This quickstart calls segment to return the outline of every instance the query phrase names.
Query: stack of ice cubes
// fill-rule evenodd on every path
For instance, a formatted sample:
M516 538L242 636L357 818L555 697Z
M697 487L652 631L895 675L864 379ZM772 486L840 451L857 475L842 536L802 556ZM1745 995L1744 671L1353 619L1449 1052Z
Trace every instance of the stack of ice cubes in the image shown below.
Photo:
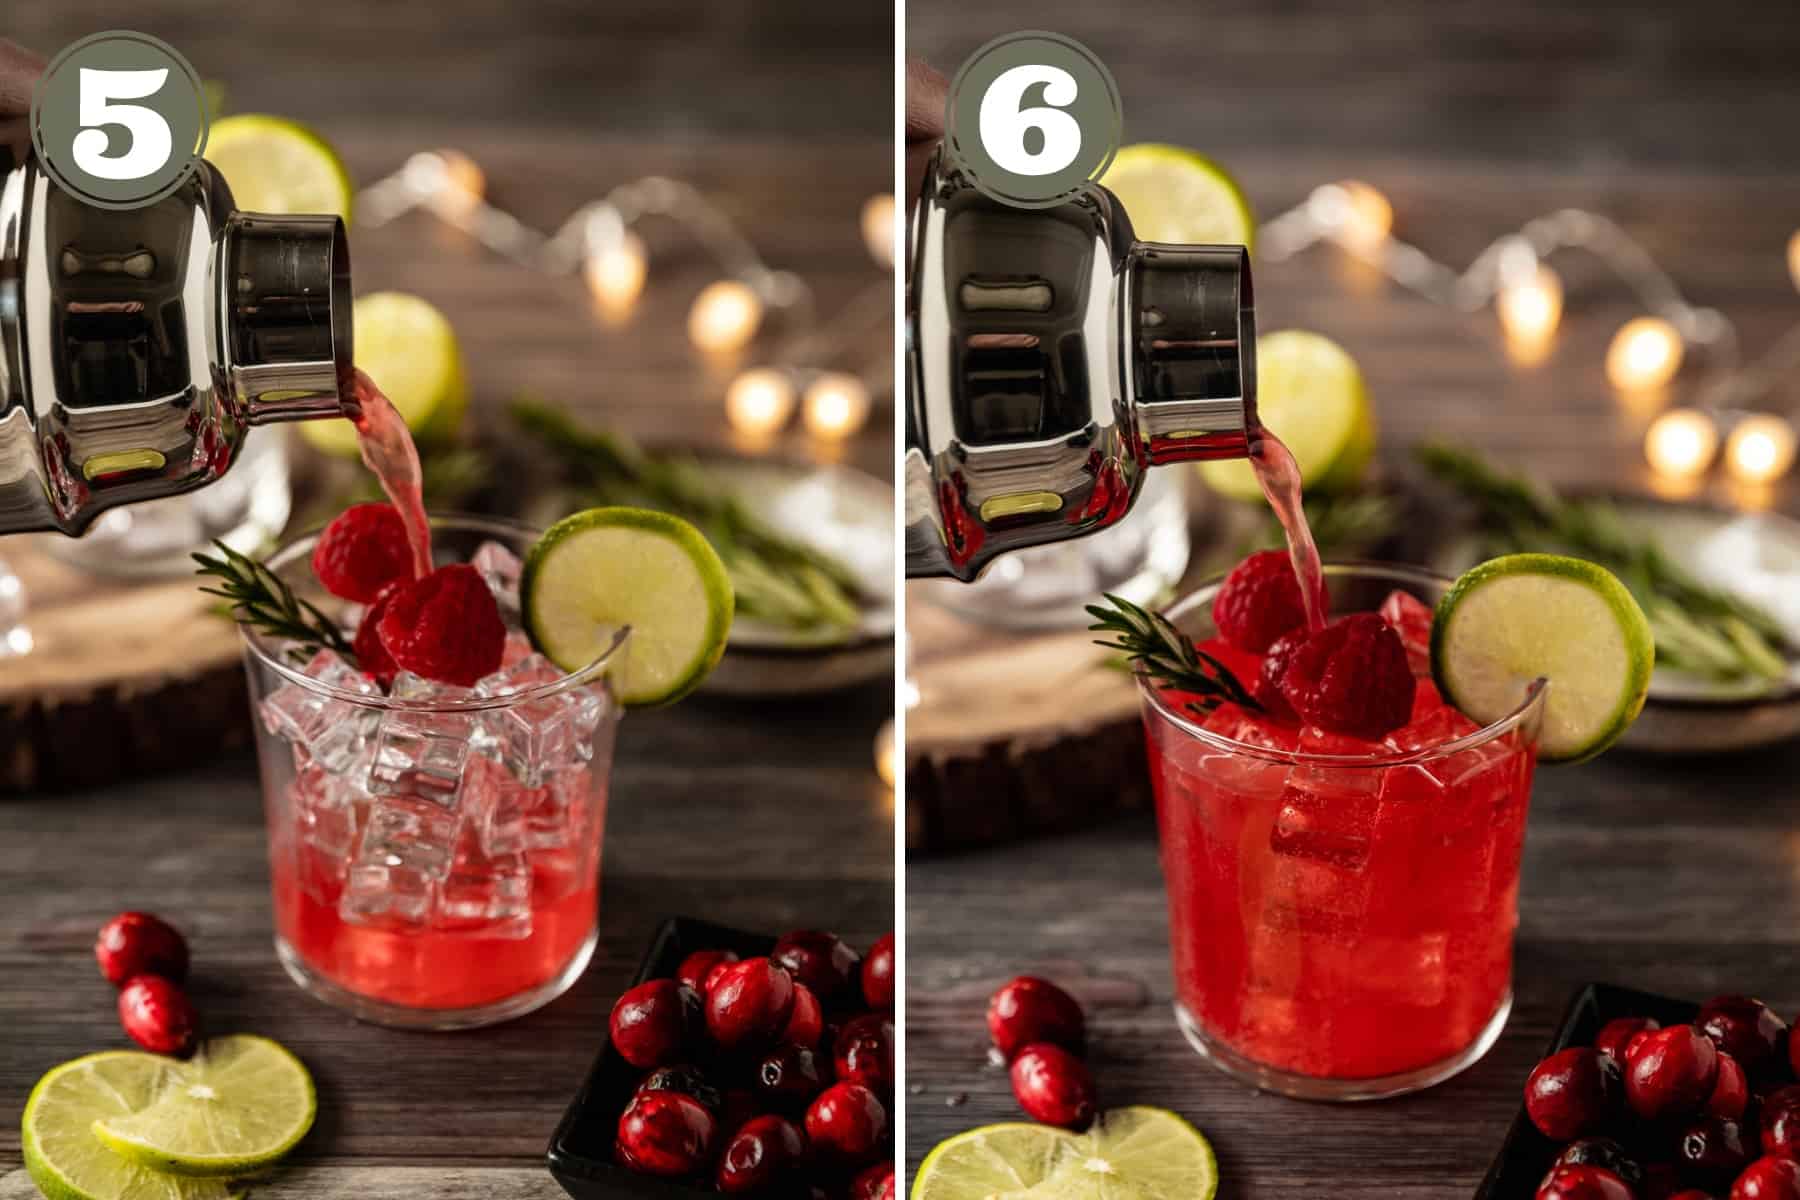
M403 701L472 701L469 710L381 709L330 696L296 683L285 683L261 703L261 718L267 731L291 744L296 769L291 796L303 885L316 901L333 903L345 922L402 931L433 929L522 938L530 935L534 864L592 872L591 844L604 784L588 766L612 702L598 684L498 707L478 708L479 702L512 696L558 679L564 673L533 649L518 627L520 562L504 545L489 541L470 559L494 591L509 628L501 669L469 689L401 673L388 694ZM304 667L307 677L360 696L377 697L380 688L331 650L321 650Z

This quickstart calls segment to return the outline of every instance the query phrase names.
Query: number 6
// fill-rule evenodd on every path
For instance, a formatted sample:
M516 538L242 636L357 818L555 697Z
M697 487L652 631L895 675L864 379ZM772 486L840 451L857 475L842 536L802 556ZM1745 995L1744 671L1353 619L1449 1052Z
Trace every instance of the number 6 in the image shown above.
M1050 175L1066 168L1077 159L1082 142L1080 124L1061 108L1074 102L1079 88L1074 77L1063 69L1042 64L1015 66L1001 73L983 94L979 111L979 133L986 152L996 165L1013 174L1032 177ZM1020 108L1026 90L1038 83L1044 84L1044 101L1052 107ZM1035 154L1025 149L1024 132L1034 127L1042 133L1043 145Z
M122 71L81 68L80 73L79 118L83 129L71 141L71 157L76 167L97 179L125 182L150 177L169 161L172 150L172 129L158 112L140 105L109 103L113 101L143 99L158 93L167 81L169 69ZM131 136L130 146L124 154L108 156L109 137L100 126L122 126Z

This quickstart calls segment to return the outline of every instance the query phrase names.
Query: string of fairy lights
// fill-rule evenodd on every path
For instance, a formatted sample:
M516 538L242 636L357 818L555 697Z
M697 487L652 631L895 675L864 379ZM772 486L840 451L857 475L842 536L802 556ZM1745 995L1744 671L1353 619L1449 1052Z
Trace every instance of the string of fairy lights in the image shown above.
M772 268L725 212L692 184L663 176L649 176L620 185L574 211L554 233L540 232L487 201L485 173L459 150L417 152L393 173L368 186L356 197L359 227L377 227L413 210L428 211L507 259L551 275L582 277L603 317L616 322L631 314L650 278L650 253L637 228L652 218L672 223L705 252L724 276L701 289L690 306L685 327L690 343L704 355L730 356L748 347L768 323L776 324L780 335L767 361L739 371L725 389L726 420L744 445L762 448L788 427L797 411L808 434L827 446L840 443L867 425L875 395L891 386L891 358L848 369L843 362L852 351L891 329L891 282L875 281L821 323L812 287L793 272ZM885 271L893 268L897 233L894 197L886 193L869 197L860 213L860 232L869 255Z
M1697 483L1722 459L1724 472L1737 483L1756 486L1774 483L1793 467L1797 446L1796 428L1788 415L1772 410L1772 401L1800 370L1800 323L1793 327L1756 361L1743 364L1735 326L1723 312L1691 303L1645 248L1608 217L1572 208L1547 214L1497 239L1460 273L1393 235L1393 208L1381 191L1359 180L1321 185L1303 203L1271 220L1259 230L1258 257L1278 262L1322 241L1330 241L1427 299L1469 314L1493 305L1513 358L1527 364L1547 355L1563 313L1563 280L1546 260L1560 251L1580 249L1594 256L1636 295L1648 313L1625 322L1613 335L1603 364L1609 385L1621 394L1656 397L1676 376L1690 356L1701 360L1706 373L1691 403L1666 409L1646 428L1644 456L1658 476L1682 486ZM1796 288L1800 290L1800 235L1797 231L1786 245L1787 265Z

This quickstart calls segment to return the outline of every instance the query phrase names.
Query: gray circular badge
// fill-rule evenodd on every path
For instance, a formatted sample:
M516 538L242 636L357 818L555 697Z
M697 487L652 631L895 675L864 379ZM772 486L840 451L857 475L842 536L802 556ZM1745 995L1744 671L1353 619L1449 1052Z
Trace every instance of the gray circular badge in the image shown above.
M1045 208L1061 203L1105 172L1122 138L1122 108L1115 80L1093 52L1073 39L1055 33L1024 31L998 37L978 49L959 69L949 90L946 120L948 150L979 190L1014 207Z
M39 164L60 186L84 202L107 210L146 207L174 192L195 169L204 151L209 121L203 86L192 65L165 42L144 33L114 30L91 35L68 46L51 61L33 92L31 133Z

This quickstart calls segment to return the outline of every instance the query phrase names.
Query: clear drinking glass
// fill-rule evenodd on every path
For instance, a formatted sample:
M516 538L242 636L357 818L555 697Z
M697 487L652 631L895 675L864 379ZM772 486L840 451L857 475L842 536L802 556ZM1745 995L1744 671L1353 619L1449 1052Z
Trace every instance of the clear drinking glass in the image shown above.
M1440 701L1427 676L1420 681L1412 721L1379 744L1277 726L1227 705L1201 717L1139 674L1167 894L1178 1022L1194 1048L1229 1074L1259 1087L1312 1100L1372 1099L1432 1086L1478 1060L1497 1039L1509 1012L1519 869L1544 687L1533 684L1514 711L1483 729ZM1433 608L1451 580L1400 566L1326 565L1325 575L1333 612L1374 611L1398 590ZM1216 582L1186 597L1167 614L1178 627L1203 646L1215 635L1210 613ZM1256 660L1217 643L1212 646L1244 679ZM1423 672L1423 647L1414 642L1415 671Z
M267 821L278 956L291 976L312 994L363 1019L402 1027L456 1030L513 1018L549 1002L581 975L596 945L600 859L613 744L620 713L604 674L628 635L622 630L605 655L568 675L533 653L517 622L516 592L501 602L511 630L502 670L468 690L401 677L388 696L333 654L306 655L245 627L245 649ZM538 531L500 520L442 516L431 521L437 562L475 562L501 593ZM315 536L279 550L268 566L299 594L351 626L359 611L319 590L309 564Z

